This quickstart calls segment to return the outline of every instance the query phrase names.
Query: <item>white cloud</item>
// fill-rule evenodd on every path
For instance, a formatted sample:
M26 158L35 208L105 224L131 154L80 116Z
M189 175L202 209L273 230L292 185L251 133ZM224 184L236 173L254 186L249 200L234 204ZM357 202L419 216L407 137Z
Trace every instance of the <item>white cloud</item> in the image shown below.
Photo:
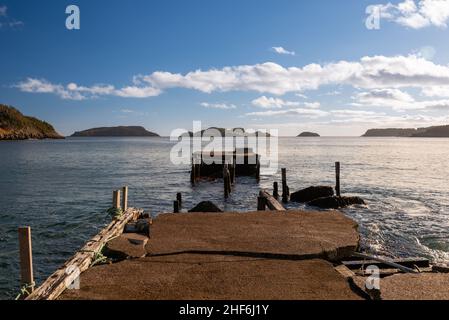
M14 86L24 92L33 93L51 93L56 95L65 100L83 100L100 96L109 95L117 96L127 98L144 98L156 96L162 92L159 89L150 87L133 87L135 86L126 87L117 90L113 85L95 85L91 87L80 86L75 83L70 83L66 86L59 84L53 84L44 79L40 79L28 78L28 79Z
M382 17L388 20L413 29L418 29L430 26L434 26L446 29L449 18L449 1L443 0L421 0L417 1L413 0L405 0L396 5L389 3L385 5L376 5L380 8Z
M269 111L254 112L248 113L245 115L250 116L262 117L271 116L302 116L310 118L314 118L326 116L329 114L328 112L314 109L294 108L296 109L280 110L267 110Z
M236 109L237 107L237 106L233 104L219 103L210 103L204 102L200 104L200 105L206 108L215 109L220 109L225 110Z
M320 107L320 103L318 102L301 102L303 103L296 101L287 101L280 98L262 96L252 101L252 105L258 107L265 109L279 109L283 107L299 107L315 109Z
M293 56L297 54L293 51L290 51L285 49L282 47L272 47L272 50L277 53L279 54L286 55L291 55Z
M37 89L31 91L29 82L41 81L43 86L63 87L49 92L63 96L77 93L85 98L97 95L113 95L123 97L143 98L156 96L171 88L182 88L200 91L205 93L237 91L253 91L266 94L281 95L292 92L299 93L308 90L315 90L325 85L347 85L363 89L388 89L415 88L422 89L437 86L447 86L449 82L449 66L437 64L417 55L391 57L381 56L364 57L357 61L340 61L322 65L318 64L309 64L302 67L290 67L286 68L273 62L251 65L229 66L221 69L199 70L193 71L186 74L177 74L159 71L148 75L135 76L132 86L117 89L110 85L103 85L97 88L79 86L82 90L66 86L52 84L44 80L28 79L16 86L27 92L43 92ZM297 106L293 102L286 105Z
M422 93L424 96L431 97L445 97L449 98L449 86L433 86L431 87L426 87L422 89Z
M409 110L422 110L426 111L433 110L444 110L449 109L449 99L443 100L429 100L417 101L410 95L397 89L377 89L367 92L362 92L353 97L356 101L352 106L367 107L388 107L398 111Z

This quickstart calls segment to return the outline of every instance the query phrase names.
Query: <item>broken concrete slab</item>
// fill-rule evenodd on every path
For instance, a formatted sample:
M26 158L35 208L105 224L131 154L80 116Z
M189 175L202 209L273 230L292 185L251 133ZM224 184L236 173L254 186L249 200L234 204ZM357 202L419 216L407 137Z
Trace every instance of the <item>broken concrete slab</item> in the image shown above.
M281 213L274 211L239 213L210 213L164 214L160 215L154 221L152 227L152 238L146 247L148 253L154 255L178 252L204 251L228 254L252 255L269 257L275 255L300 259L308 257L318 257L333 260L340 260L351 255L358 248L359 238L356 222L339 212L297 211L293 210Z
M419 274L398 274L381 279L380 284L381 298L384 300L449 300L449 274L445 273L421 273Z
M68 290L59 298L68 300L79 299L85 300L93 299L156 300L311 300L319 299L336 300L358 300L362 298L352 291L345 279L335 271L331 263L319 259L296 261L215 255L187 254L176 254L165 256L151 257L135 260L129 260L106 266L97 266L87 271L81 275L81 290Z

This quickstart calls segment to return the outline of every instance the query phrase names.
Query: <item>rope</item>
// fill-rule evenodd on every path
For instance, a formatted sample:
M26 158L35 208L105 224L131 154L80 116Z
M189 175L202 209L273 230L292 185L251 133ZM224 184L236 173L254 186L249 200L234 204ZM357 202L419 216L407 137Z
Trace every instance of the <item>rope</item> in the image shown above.
M31 294L35 286L35 282L34 282L30 284L26 284L21 287L20 290L19 294L16 296L15 300L20 300L24 298L25 298ZM27 291L30 289L31 289L31 291Z

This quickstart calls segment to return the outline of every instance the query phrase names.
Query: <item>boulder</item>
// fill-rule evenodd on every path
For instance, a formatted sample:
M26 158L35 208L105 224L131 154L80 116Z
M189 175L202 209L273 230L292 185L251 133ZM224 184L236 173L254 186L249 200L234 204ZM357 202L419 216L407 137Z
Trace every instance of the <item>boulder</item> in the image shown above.
M352 205L358 204L359 205L363 205L365 204L364 200L359 197L341 197L333 196L331 197L325 197L316 199L307 203L310 206L318 207L324 209L336 209L346 207Z
M129 258L139 258L145 256L147 252L146 251L145 246L149 239L145 236L140 234L134 233L125 233L107 243L104 249L104 254L108 257L118 260L123 260Z
M209 201L205 201L200 203L192 209L188 211L190 212L224 212L213 203Z
M304 203L309 202L316 199L326 197L330 197L334 196L334 191L332 187L326 186L313 186L302 190L300 190L291 194L290 199L291 201Z
M152 224L152 220L149 218L145 218L147 219L138 219L137 221L126 224L124 229L124 233L136 233L148 236L150 235L150 225Z

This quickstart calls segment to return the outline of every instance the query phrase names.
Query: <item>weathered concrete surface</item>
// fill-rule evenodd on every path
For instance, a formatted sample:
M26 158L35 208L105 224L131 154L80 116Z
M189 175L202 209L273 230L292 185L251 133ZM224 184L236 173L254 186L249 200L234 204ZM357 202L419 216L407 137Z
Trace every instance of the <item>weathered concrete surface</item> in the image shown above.
M350 254L358 245L359 236L356 227L356 223L339 212L311 212L289 211L288 212L214 213L164 214L154 220L151 229L151 238L146 246L147 256L143 258L123 261L115 264L93 267L81 275L81 290L66 291L60 299L249 299L357 299L361 297L352 291L346 279L335 270L332 264L320 258L335 258Z
M304 256L326 257L332 259L339 259L352 253L358 246L359 236L356 223L339 212L289 211L282 213L265 211L267 212L235 213L202 213L180 214L167 214L161 215L153 221L151 232L152 237L146 247L148 254L161 254L198 251L221 252L230 252Z
M345 300L362 299L351 290L346 280L334 270L332 265L328 262L316 259L312 260L294 261L214 255L181 254L171 256L151 257L135 260L128 260L116 264L94 267L81 275L81 290L67 290L59 299L85 299L166 300L204 300L208 299L221 300L235 299L240 300L309 300L320 299Z
M449 300L449 274L445 273L422 273L420 274L398 274L381 279L380 286L381 298L385 300Z

